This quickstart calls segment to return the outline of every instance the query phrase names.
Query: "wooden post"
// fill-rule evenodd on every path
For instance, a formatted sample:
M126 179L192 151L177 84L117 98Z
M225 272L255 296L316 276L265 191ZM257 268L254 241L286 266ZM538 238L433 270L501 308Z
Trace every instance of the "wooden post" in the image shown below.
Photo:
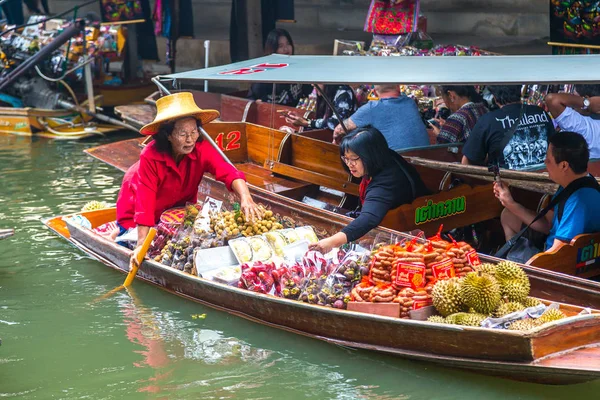
M249 58L256 58L263 55L262 31L261 0L248 0L246 5L247 17L247 36L248 52Z

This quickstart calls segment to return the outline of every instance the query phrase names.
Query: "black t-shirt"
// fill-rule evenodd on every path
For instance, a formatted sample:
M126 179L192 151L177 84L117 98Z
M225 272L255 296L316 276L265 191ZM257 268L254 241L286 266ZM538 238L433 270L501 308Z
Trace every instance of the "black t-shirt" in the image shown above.
M404 204L412 203L416 198L429 194L429 191L421 179L416 169L397 153L391 150L396 161L390 166L374 176L366 188L365 199L359 216L342 230L346 235L349 243L360 238L379 225L389 210L396 208ZM411 184L407 173L413 181L415 193L412 193Z
M481 116L472 131L463 148L463 154L471 163L483 165L487 159L488 165L498 161L501 167L516 170L542 165L544 161L548 144L548 140L555 131L553 124L548 114L538 106L530 105L523 105L523 115L521 121L512 137L504 147L505 137L519 118L521 110L521 104L511 104Z
M275 84L275 98L273 101L273 84L269 83L256 83L251 86L248 96L250 99L279 104L287 106L296 107L300 99L307 97L312 93L312 85L303 84Z

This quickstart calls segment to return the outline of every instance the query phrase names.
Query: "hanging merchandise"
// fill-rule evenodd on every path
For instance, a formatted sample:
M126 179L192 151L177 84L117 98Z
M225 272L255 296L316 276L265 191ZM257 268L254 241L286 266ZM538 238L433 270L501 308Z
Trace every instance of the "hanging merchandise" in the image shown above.
M406 33L416 31L420 5L420 0L372 0L367 15L364 27L364 31L376 34L389 35L397 35Z
M24 21L23 5L21 0L13 0L6 2L1 2L0 8L9 25L23 25Z
M137 50L140 59L158 61L159 59L157 46L154 29L155 28L152 19L152 14L149 0L140 0L142 8L144 21L136 26Z
M160 29L163 37L167 38L166 55L166 64L170 66L172 72L175 72L176 46L177 40L181 37L193 37L193 16L191 0L160 0L160 4L157 2L153 16L154 19L158 18L158 13L162 10L161 21L162 23ZM158 31L158 21L155 20L155 31Z
M117 24L122 23L143 22L144 18L144 14L140 0L100 0L100 4L101 18L103 23Z
M586 47L600 47L600 4L598 1L586 0L568 0L564 1L550 1L550 40L553 45L577 46Z

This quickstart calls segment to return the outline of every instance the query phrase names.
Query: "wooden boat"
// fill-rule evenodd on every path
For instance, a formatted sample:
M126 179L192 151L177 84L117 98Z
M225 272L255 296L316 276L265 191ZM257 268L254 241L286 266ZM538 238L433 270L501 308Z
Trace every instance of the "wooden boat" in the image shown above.
M0 229L0 240L3 239L7 238L14 235L14 229Z
M570 317L526 332L464 327L380 316L313 305L253 292L203 279L147 259L139 269L138 278L172 293L249 320L337 345L386 353L410 359L433 362L452 368L458 368L501 377L547 384L572 384L600 378L600 313L595 310L590 315L577 315L582 307L564 304L571 302L585 306L600 307L600 284L524 266L530 278L533 296L561 303L561 307ZM88 229L64 220L59 216L43 221L49 228L82 250L115 270L125 273L128 269L130 251ZM350 219L327 211L315 213L313 208L297 201L274 194L260 188L251 188L253 196L257 201L270 206L274 212L293 218L297 223L311 225L321 234L337 232ZM114 220L116 216L114 208L83 213L94 227ZM226 191L223 185L207 178L211 197L225 199ZM379 228L370 233L369 239L379 233L396 234L384 228Z
M248 123L234 123L214 122L205 126L207 132L228 156L238 169L245 173L247 181L250 185L268 190L281 195L345 213L350 208L354 208L349 197L358 195L358 185L342 167L339 157L339 149L336 145L300 135L291 134ZM434 194L417 199L412 203L390 211L382 223L386 227L400 231L423 230L427 235L434 234L442 222L445 229L451 229L498 217L503 207L495 200L490 184L479 184L474 180L468 183L463 183L451 189L444 188L444 172L424 169L421 173L424 182ZM85 150L89 154L121 169L125 170L139 159L141 138ZM456 155L448 150L448 145L410 151L410 154L441 153L435 157L451 159ZM445 209L438 214L431 211L435 205Z
M200 108L217 110L221 113L220 120L232 122L248 122L270 128L279 129L283 126L298 129L287 123L276 110L281 110L301 114L308 119L314 114L298 108L280 105L274 107L268 103L256 102L245 97L246 92L237 92L230 94L223 94L190 90L196 103ZM129 104L123 101L114 109L116 114L121 117L123 121L139 129L153 120L156 113L156 101L160 96L160 92L157 91L145 98L145 104ZM328 137L332 137L331 130Z
M24 136L34 136L45 137L53 139L81 139L93 136L114 132L121 129L121 127L105 124L90 124L90 118L82 118L80 114L70 110L52 109L0 107L0 133L14 134ZM102 98L98 97L98 101Z

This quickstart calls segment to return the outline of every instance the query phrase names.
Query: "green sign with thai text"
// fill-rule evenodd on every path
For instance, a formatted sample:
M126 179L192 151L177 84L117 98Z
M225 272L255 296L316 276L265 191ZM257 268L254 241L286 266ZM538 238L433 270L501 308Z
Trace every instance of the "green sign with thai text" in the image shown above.
M466 209L466 201L465 196L459 197L435 203L431 200L426 200L426 205L416 209L415 214L415 222L417 225L458 214L464 213Z

